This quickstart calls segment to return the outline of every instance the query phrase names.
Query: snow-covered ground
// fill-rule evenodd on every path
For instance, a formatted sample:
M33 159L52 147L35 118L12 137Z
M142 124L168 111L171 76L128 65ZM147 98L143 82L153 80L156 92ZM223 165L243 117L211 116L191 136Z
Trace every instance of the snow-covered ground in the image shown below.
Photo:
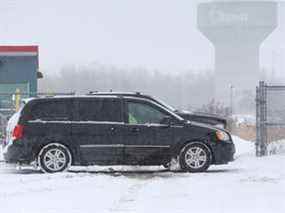
M8 167L4 164L0 164L0 212L11 213L78 213L133 212L161 212L168 213L193 212L230 213L237 212L242 213L285 212L285 204L284 200L285 190L285 155L277 155L260 158L254 157L254 148L253 144L235 137L234 140L237 147L236 161L224 166L212 166L208 172L199 174L177 173L166 171L159 167L155 168L141 168L137 170L126 166L121 172L110 172L105 168L73 168L71 172L58 174L41 174L30 169L18 170ZM123 169L119 167L112 167L116 170Z

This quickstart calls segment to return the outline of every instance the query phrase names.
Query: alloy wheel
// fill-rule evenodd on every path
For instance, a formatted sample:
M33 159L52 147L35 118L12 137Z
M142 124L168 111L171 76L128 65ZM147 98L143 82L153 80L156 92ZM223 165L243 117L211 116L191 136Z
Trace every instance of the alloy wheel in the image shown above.
M67 161L66 156L66 155L62 150L55 148L53 149L51 149L46 152L43 159L43 162L47 168L51 171L55 171L55 172L60 170L64 167L65 167Z
M207 161L207 153L202 148L194 146L194 147L189 148L185 154L185 161L187 165L191 168L196 169L202 168L205 164Z

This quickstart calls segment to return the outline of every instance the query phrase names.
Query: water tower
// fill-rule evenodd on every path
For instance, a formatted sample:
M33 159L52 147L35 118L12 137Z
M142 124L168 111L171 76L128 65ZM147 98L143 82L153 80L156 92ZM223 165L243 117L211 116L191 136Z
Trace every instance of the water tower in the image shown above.
M198 28L211 42L215 48L215 98L220 101L228 104L230 87L232 85L240 91L248 90L253 92L260 77L259 58L259 51L261 43L271 34L278 25L277 20L278 15L277 10L278 6L276 2L264 1L215 1L211 2L198 4Z

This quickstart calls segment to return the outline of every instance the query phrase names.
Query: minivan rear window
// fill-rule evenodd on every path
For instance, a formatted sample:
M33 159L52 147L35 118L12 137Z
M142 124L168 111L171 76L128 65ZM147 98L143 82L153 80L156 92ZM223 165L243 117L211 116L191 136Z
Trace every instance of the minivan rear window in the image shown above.
M78 101L78 120L81 121L94 121L105 122L103 121L110 122L120 122L122 121L121 110L121 103L120 99L106 98L93 98L87 99L84 98L76 100Z
M67 100L53 100L49 101L45 101L38 103L34 106L33 105L31 116L33 121L34 120L53 121L66 121L70 120L70 115L69 110L70 104L71 102Z

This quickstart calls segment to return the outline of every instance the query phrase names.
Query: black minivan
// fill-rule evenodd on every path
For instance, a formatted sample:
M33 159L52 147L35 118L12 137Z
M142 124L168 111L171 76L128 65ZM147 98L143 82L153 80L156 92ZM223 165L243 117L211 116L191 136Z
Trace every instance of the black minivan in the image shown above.
M37 98L27 101L20 111L12 116L8 123L6 143L4 147L4 157L6 162L13 163L29 164L34 163L44 172L52 173L64 171L72 165L160 165L169 166L171 161L175 160L183 171L194 172L205 172L211 164L225 164L233 160L235 149L231 136L226 130L198 123L185 120L170 110L148 99L132 95L95 95Z

